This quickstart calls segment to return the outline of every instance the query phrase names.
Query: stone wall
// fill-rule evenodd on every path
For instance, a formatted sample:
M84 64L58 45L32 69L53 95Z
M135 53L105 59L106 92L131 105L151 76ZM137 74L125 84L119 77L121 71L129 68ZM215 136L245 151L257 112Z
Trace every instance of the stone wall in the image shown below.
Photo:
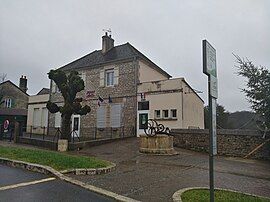
M112 64L94 68L87 68L78 70L78 72L84 72L86 76L85 83L85 90L78 93L78 97L82 97L84 100L82 103L82 105L88 104L91 108L91 112L85 116L81 116L81 132L80 137L93 137L96 125L97 125L96 120L97 116L98 100L99 95L106 101L107 111L109 111L108 97L110 96L112 100L112 103L118 103L123 105L122 112L121 125L125 126L124 129L125 129L124 133L126 134L135 133L131 129L132 127L136 128L136 110L137 102L136 98L137 92L136 80L137 72L136 64L132 61L124 61L126 62ZM119 75L118 84L112 87L100 86L100 71L106 69L110 68L110 67L119 69ZM50 100L59 104L63 103L63 99L60 93L51 93ZM48 121L49 125L49 133L53 134L55 133L53 128L55 119L53 114L49 113L49 117ZM86 100L86 91L94 91L94 96ZM99 134L103 131L98 131Z
M217 143L218 155L231 156L240 157L244 157L258 146L266 141L268 139L263 139L261 133L257 131L249 130L217 130ZM209 144L209 131L205 129L173 129L172 133L174 137L174 146L178 147L198 151L203 151L208 152ZM270 142L268 142L249 157L249 158L260 159L266 159L270 160Z

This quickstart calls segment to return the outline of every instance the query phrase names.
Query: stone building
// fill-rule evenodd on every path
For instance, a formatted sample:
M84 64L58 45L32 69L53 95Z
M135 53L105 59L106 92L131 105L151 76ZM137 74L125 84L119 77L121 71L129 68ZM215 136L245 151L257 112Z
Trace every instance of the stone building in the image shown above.
M168 80L172 77L129 43L114 46L114 41L111 36L106 33L102 38L102 49L94 51L64 66L59 68L68 73L69 71L74 70L78 71L85 83L85 89L77 95L84 98L83 104L88 104L91 108L91 112L85 116L73 115L72 120L72 128L82 137L89 137L93 134L98 135L111 130L111 134L116 135L127 135L134 134L137 130L137 114L140 103L138 97L141 91L137 91L144 82L154 82L162 80ZM54 83L51 82L50 100L59 104L63 102L62 97ZM49 128L60 127L61 119L60 113L54 114L49 114ZM200 107L203 107L200 102Z
M29 96L28 106L27 123L27 132L31 133L40 134L46 134L47 132L48 118L48 110L46 107L47 102L49 98L50 89L46 88L42 88L36 95L33 95Z
M4 121L7 120L9 121L11 127L13 127L14 123L14 121L19 121L24 128L26 126L27 116L27 109L28 99L29 95L26 93L27 89L27 80L25 76L21 76L19 84L19 87L9 80L1 83L0 86L0 94L2 98L1 100L0 111L0 124L3 125Z

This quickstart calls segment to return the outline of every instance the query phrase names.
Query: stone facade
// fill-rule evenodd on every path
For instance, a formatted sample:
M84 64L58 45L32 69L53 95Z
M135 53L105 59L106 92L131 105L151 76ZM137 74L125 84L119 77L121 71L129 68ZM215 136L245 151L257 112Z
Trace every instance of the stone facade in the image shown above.
M6 108L5 103L1 104L0 109L0 125L2 125L5 120L9 120L12 128L14 126L14 122L15 120L21 123L23 125L21 126L26 126L27 112L28 99L28 95L24 92L17 86L10 81L6 81L0 84L0 92L3 96L3 102L6 98L11 100L11 106Z
M28 96L26 93L22 92L23 91L12 83L13 82L8 81L3 83L2 83L0 87L1 93L2 94L4 95L3 100L7 98L11 98L14 102L12 105L12 108L21 109L27 109L28 101Z
M249 130L217 130L217 149L218 155L232 156L239 157L244 157L257 147L266 141L267 139L262 138L262 134L257 131ZM205 129L206 130L200 129L175 129L171 131L174 136L174 146L178 147L198 151L202 151L209 152L209 131ZM250 158L261 159L266 159L270 160L270 143L266 144L251 155L250 154Z
M118 103L122 105L122 109L121 124L123 127L123 131L120 129L113 129L112 133L118 136L120 136L122 132L126 134L133 133L132 128L135 128L136 124L136 117L133 115L136 114L136 107L137 103L136 96L137 89L136 88L137 83L136 78L137 73L136 62L134 61L125 61L125 62L102 66L94 68L89 67L89 68L78 69L77 72L85 74L85 89L78 93L78 97L82 97L83 99L82 105L88 104L91 108L91 112L85 116L81 116L80 129L80 137L84 138L94 138L94 136L99 136L99 133L107 132L108 129L104 129L100 130L96 129L97 125L97 119L98 97L104 98L105 104L101 103L101 105L105 106L108 114L110 110L110 105L108 102L108 97L110 96L112 100L112 104ZM114 86L100 86L100 72L110 68L117 68L119 72L118 84ZM64 102L61 93L51 93L50 100L60 105ZM55 115L49 113L49 123L50 133L52 136L55 132L53 128L54 128ZM94 92L92 98L86 98L87 91L91 91ZM109 122L106 126L110 127Z

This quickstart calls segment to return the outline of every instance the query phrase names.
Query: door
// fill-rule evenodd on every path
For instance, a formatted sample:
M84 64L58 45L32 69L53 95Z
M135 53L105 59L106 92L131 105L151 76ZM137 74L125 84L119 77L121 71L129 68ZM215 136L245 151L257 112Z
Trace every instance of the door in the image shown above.
M80 115L73 115L72 118L72 137L79 137L80 135Z
M146 111L139 111L138 114L137 133L138 138L139 136L140 135L145 134L144 132L144 128L148 127L148 118L149 112L148 110Z

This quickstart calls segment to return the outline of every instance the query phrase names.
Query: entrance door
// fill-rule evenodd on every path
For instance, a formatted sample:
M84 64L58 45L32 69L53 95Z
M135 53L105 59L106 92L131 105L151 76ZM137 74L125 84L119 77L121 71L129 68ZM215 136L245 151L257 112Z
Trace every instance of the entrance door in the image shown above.
M72 137L79 137L80 135L80 115L73 115L72 118Z
M139 137L139 135L144 134L144 128L148 127L148 121L149 111L147 110L143 111L139 111L138 114L137 132L137 136Z

